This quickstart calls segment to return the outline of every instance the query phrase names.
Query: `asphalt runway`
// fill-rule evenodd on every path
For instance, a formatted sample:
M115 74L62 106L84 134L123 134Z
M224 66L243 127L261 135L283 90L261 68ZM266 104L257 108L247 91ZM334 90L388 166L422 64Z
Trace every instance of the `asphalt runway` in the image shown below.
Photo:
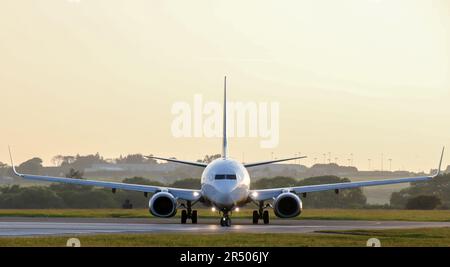
M218 219L204 219L196 225L190 224L181 225L177 219L139 219L105 218L100 219L82 218L0 218L0 236L25 236L48 235L91 234L120 233L227 233L231 232L240 233L311 233L317 231L337 230L374 229L384 229L446 227L450 227L450 222L414 222L392 221L353 221L331 220L272 220L270 225L253 225L249 220L239 219L234 219L232 227L221 227L218 223Z

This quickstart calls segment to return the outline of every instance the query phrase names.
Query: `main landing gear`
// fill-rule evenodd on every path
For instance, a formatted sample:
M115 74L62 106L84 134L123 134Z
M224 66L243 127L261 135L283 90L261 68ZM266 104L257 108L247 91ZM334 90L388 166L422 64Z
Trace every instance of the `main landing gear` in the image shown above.
M181 217L181 222L182 224L186 224L187 220L190 219L191 219L192 224L197 224L197 210L192 210L192 205L191 201L187 201L187 205L185 210L182 210Z
M253 221L252 219L253 224L258 224L258 222L261 218L263 220L264 224L269 224L269 213L267 210L263 210L268 207L270 206L268 205L264 206L264 202L260 200L259 205L259 209L253 211Z

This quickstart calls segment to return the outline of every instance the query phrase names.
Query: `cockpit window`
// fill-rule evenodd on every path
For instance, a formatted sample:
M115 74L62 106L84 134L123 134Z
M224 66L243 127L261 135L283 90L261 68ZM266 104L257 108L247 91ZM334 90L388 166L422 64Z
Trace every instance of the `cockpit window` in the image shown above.
M226 179L231 180L236 180L236 175L232 174L225 174L227 175L221 174L217 174L219 175L215 175L215 180L222 180Z

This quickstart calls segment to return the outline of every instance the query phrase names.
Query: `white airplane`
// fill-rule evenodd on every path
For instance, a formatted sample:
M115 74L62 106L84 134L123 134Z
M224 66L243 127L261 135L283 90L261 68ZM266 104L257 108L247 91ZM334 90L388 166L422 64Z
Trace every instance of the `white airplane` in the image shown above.
M244 164L228 157L226 114L226 78L225 76L224 89L223 135L222 156L208 164L197 162L192 162L151 156L150 158L194 166L204 169L201 178L201 189L197 190L132 184L102 181L54 177L18 173L14 165L10 150L11 162L14 174L25 179L92 186L111 188L113 193L119 189L143 192L146 198L149 192L153 194L149 201L149 212L156 217L168 218L175 216L178 209L182 209L181 216L181 223L185 224L189 218L193 224L197 223L197 210L191 209L195 204L202 203L223 215L220 220L220 226L231 226L230 213L249 203L255 203L259 208L253 211L253 223L257 224L261 218L265 224L269 224L269 217L268 208L273 208L274 214L280 218L290 218L298 216L302 211L302 202L299 196L306 197L307 193L332 190L338 193L342 189L356 188L360 187L406 183L429 181L440 174L444 148L442 150L438 169L434 175L417 177L351 182L279 188L256 190L250 190L250 178L247 168L291 160L305 158L305 156Z

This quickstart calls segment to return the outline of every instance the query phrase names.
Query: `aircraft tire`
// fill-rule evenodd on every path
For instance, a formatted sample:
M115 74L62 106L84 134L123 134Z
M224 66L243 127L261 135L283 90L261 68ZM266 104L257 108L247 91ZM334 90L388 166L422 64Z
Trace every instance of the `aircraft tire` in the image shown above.
M231 227L231 220L228 216L227 218L226 216L225 221L224 223L226 227Z
M269 224L269 213L267 210L263 212L263 220L264 224Z
M187 212L186 210L182 210L181 217L181 224L186 224L187 218Z
M197 224L197 210L193 210L192 213L191 218L192 224Z
M253 213L253 221L252 219L253 224L258 224L259 216L259 215L258 211L254 210Z

